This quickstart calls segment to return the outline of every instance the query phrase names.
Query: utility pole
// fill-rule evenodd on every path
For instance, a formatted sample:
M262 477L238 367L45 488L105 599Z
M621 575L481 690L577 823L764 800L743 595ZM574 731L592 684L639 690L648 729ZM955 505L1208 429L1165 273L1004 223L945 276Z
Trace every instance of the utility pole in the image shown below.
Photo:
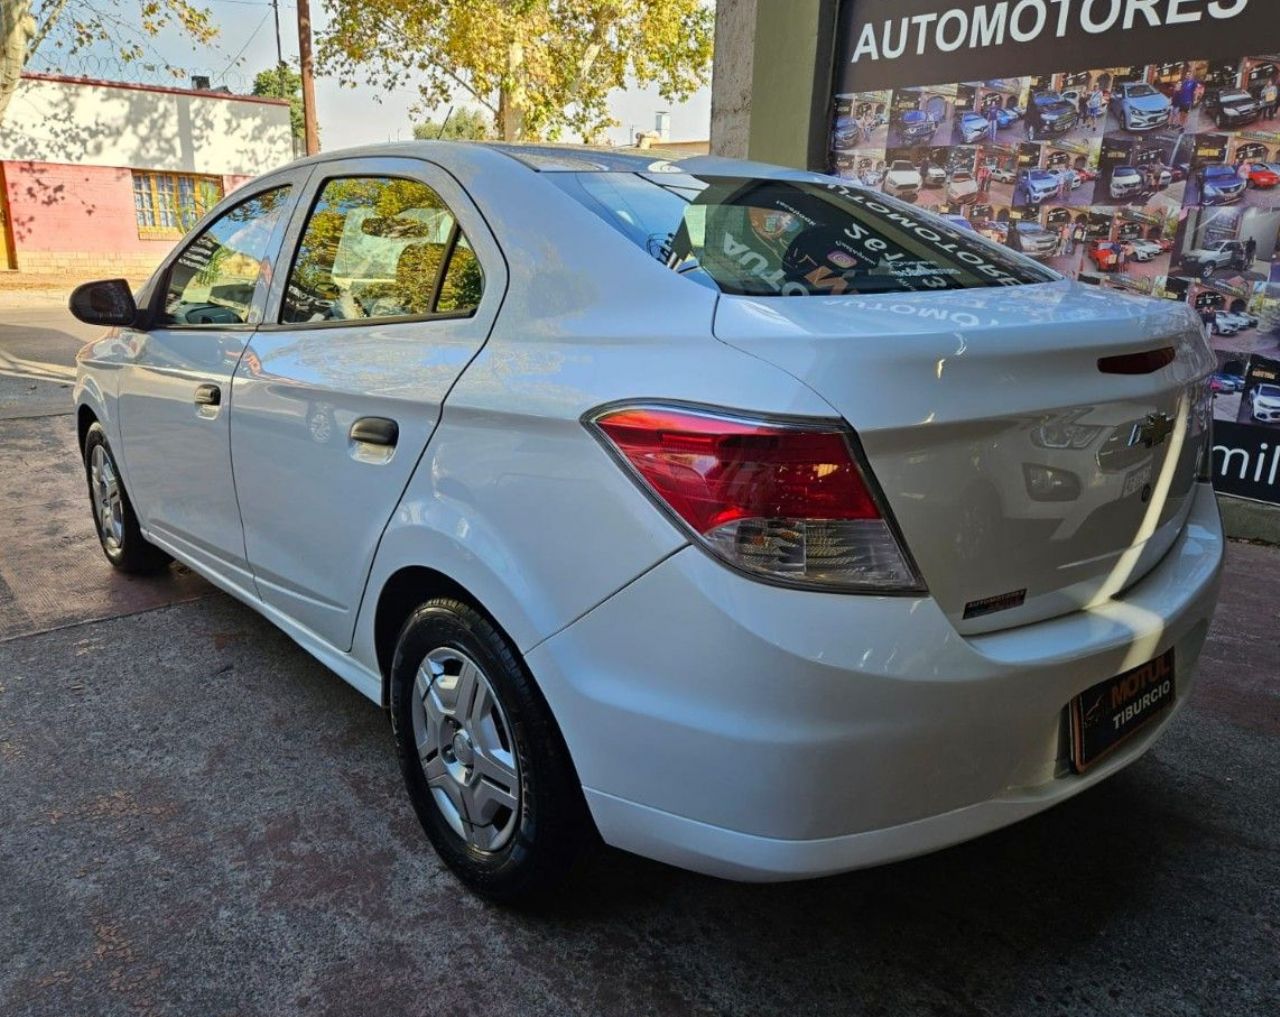
M319 145L314 93L311 20L309 9L309 0L297 0L300 70L305 131L306 151L309 156L319 152Z
M283 56L281 37L279 13L279 0L271 0L271 5L273 9L275 32L275 37L277 52L277 67L283 67L284 63Z

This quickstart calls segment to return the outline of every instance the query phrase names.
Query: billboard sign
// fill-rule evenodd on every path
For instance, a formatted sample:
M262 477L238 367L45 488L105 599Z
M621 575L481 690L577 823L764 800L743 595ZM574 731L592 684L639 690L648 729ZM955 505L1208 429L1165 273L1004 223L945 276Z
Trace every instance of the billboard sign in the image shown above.
M926 181L914 200L927 209L965 216L979 233L1010 244L1021 234L1010 225L1032 221L1051 235L1027 252L1067 276L1111 290L1186 302L1199 313L1222 368L1213 381L1215 419L1223 425L1215 451L1215 483L1223 491L1280 503L1269 465L1255 479L1260 455L1280 448L1280 415L1271 405L1280 384L1264 376L1280 363L1280 25L1273 0L841 0L832 107L843 112L839 146L833 129L829 171L883 189L886 166L906 159ZM947 181L958 168L975 174L980 188L969 204L949 203Z

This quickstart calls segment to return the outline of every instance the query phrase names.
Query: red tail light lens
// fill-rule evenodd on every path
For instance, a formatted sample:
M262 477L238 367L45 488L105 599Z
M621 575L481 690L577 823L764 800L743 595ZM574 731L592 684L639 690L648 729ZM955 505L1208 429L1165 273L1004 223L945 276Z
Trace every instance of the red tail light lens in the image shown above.
M798 425L657 406L634 406L605 411L589 422L653 495L698 537L703 546L738 568L766 578L802 585L885 591L919 589L919 581L852 453L846 431L835 425Z

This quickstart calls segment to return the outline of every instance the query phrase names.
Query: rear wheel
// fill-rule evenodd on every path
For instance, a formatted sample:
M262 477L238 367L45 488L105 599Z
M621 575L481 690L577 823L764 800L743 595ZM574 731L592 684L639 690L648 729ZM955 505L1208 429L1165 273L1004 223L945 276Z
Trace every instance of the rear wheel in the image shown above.
M591 826L578 779L550 710L507 639L479 611L455 599L439 597L418 608L402 628L393 660L391 679L392 718L403 777L418 818L441 859L470 889L494 899L512 902L543 897L563 881L589 841Z
M84 462L95 526L103 552L112 565L124 572L146 574L164 570L172 559L168 554L145 540L102 426L95 421L87 430L83 450Z

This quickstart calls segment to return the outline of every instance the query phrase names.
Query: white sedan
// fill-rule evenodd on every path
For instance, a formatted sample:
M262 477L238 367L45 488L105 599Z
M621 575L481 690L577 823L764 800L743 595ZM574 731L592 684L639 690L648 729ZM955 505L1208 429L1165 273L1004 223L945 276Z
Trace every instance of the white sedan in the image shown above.
M885 193L906 201L915 201L925 182L917 166L906 160L895 160L889 166L883 180L882 188Z
M938 849L1041 811L1106 778L1142 755L1189 696L1215 600L1224 543L1208 472L1208 377L1217 364L1189 307L1081 285L940 218L832 177L712 158L673 162L579 150L415 141L308 158L243 185L210 212L135 295L120 279L86 284L72 295L76 315L113 331L82 349L74 400L94 522L107 558L122 571L154 574L176 558L264 615L390 715L407 793L439 856L474 890L505 901L549 893L592 839L717 876L767 881L833 873Z
M1270 384L1260 384L1250 392L1249 401L1253 419L1270 423L1280 421L1280 385Z
M975 202L978 196L979 190L978 184L972 172L961 170L957 170L952 172L948 180L945 191L946 200L953 204L962 204Z
M1151 261L1163 254L1164 250L1160 244L1153 241L1140 239L1132 241L1128 245L1132 256L1136 261L1143 262Z

